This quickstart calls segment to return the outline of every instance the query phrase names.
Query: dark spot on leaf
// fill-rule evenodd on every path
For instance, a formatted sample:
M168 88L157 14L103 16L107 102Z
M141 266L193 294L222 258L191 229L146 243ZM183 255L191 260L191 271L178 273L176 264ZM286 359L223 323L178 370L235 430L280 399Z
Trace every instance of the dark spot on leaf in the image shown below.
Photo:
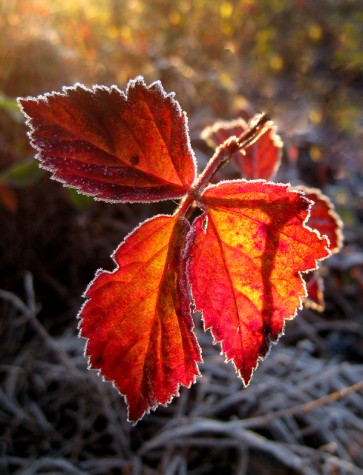
M130 159L130 163L133 165L138 165L139 161L140 161L138 156L137 155L133 155Z

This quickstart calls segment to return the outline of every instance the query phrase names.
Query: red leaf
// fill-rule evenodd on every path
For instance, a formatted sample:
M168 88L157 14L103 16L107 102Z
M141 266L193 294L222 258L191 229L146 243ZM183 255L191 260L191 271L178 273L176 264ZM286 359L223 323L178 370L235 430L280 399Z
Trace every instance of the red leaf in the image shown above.
M321 235L326 235L329 240L329 248L332 254L339 252L343 244L343 236L342 231L343 225L341 220L336 212L333 204L329 198L323 194L320 190L303 186L299 186L297 189L305 193L306 197L314 203L311 210L308 225L313 229L318 230Z
M328 257L327 240L303 225L308 216L309 202L302 194L290 190L288 185L280 185L259 181L246 182L242 181L226 182L207 188L201 198L208 211L196 219L194 226L194 241L191 247L190 280L196 309L202 311L206 330L210 328L216 341L221 341L222 351L230 358L247 386L260 358L264 357L283 331L285 319L294 318L297 308L301 308L301 298L306 295L304 282L299 274L316 268L316 260Z
M329 240L329 248L332 254L339 252L343 244L342 221L336 212L333 204L329 198L323 194L317 189L300 186L296 188L303 192L309 200L313 201L308 224L312 229L316 229L321 235L325 235ZM325 305L323 291L324 290L323 279L319 276L317 271L305 277L307 289L307 298L303 300L305 306L320 312L324 311Z
M275 127L271 127L265 132L250 146L240 152L236 152L232 158L244 178L251 179L271 179L279 167L282 153L282 142L280 138L276 133ZM217 147L233 136L238 137L248 128L248 124L242 119L238 119L230 122L217 122L213 127L208 127L202 132L202 136L211 147Z
M186 277L185 260L181 256L186 234L190 226L187 220L173 216L159 216L145 222L130 235L126 239L115 252L114 259L118 266L113 273L99 271L84 295L88 298L80 313L81 321L80 325L82 337L88 338L86 353L89 357L89 363L92 368L98 369L105 378L112 381L126 399L129 407L129 420L136 421L159 404L167 404L178 392L179 385L190 386L199 374L197 362L201 361L199 346L192 330L193 326L191 315Z
M307 292L308 297L304 299L304 306L312 309L319 312L323 312L325 308L324 293L324 283L322 278L317 271L313 271L315 272L310 273L305 277Z
M28 123L33 146L38 150L38 157L42 167L52 172L55 179L84 193L106 201L157 201L163 199L182 197L193 183L195 176L195 160L189 141L186 116L172 94L167 95L158 81L147 87L142 77L130 81L125 94L114 86L110 88L97 86L89 89L79 84L63 89L63 93L55 93L19 100L23 111L29 118Z

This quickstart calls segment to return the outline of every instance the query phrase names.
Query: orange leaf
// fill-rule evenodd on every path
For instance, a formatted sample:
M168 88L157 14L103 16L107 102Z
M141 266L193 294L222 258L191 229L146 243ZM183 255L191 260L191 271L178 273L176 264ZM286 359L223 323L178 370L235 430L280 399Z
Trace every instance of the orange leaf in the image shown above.
M80 313L80 322L81 336L88 339L86 350L91 368L99 370L106 379L111 380L125 397L129 407L129 420L136 421L159 404L167 404L178 392L179 385L190 386L199 374L197 362L201 361L199 346L192 330L193 324L191 316L186 278L185 261L181 256L186 234L190 226L187 220L173 216L160 215L145 222L126 238L115 253L114 258L118 266L115 271L111 273L104 271L99 272L84 295L88 298Z
M279 167L282 153L282 143L281 139L276 133L276 127L271 127L265 132L250 146L241 151L234 153L232 159L245 179L271 179ZM238 119L232 121L222 122L218 122L214 125L205 129L202 133L202 138L206 140L211 147L217 147L233 136L238 137L248 129L248 124L242 119Z
M52 172L55 179L84 193L106 201L157 201L163 199L182 197L190 187L195 177L195 158L189 142L186 116L172 94L167 95L159 82L146 86L142 77L130 81L125 94L113 85L111 88L94 86L91 90L80 84L62 89L64 93L54 93L32 98L19 99L23 111L27 117L33 146L38 150L38 157L42 167Z
M190 279L196 310L202 311L206 330L210 328L215 339L221 346L228 360L232 360L244 383L248 384L260 358L264 357L283 331L285 319L292 319L301 305L301 299L306 295L305 285L299 273L316 268L316 260L328 257L327 240L304 225L308 216L310 203L302 194L290 190L288 186L256 181L247 182L241 180L208 187L200 199L208 211L196 219L194 226L194 242L191 246Z

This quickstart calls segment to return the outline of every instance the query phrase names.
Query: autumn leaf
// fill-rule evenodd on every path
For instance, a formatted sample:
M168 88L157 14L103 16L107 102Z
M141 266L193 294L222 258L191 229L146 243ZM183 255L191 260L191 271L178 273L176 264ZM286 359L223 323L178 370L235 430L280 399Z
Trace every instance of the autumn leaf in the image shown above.
M41 96L18 99L23 112L27 117L32 144L38 151L37 157L40 161L42 167L52 172L53 178L84 193L106 201L153 201L182 197L189 189L195 178L195 159L189 140L186 115L181 109L173 94L166 94L160 82L156 82L147 87L142 77L130 81L125 94L115 86L110 87L94 86L91 90L80 84L64 88L62 93L55 92Z
M333 204L330 199L319 190L301 185L295 188L303 192L307 198L313 202L309 217L308 224L312 229L316 229L322 235L328 236L329 244L329 249L332 255L339 252L343 244L343 224L340 218L336 212ZM304 305L309 308L321 312L325 310L324 293L324 285L322 277L319 274L319 269L305 276L307 291L307 298L304 299Z
M339 252L343 244L343 236L342 232L343 224L340 218L336 212L333 204L329 198L318 189L305 187L306 186L300 186L295 189L304 192L305 196L314 203L311 209L308 225L313 229L318 230L321 235L326 235L329 240L329 248L332 254Z
M236 165L244 178L249 179L271 179L279 167L282 153L282 142L280 138L276 133L276 127L274 126L269 128L263 133L259 137L253 144L233 154L231 159ZM231 121L222 121L204 129L201 135L204 140L213 148L217 147L222 144L228 139L234 136L238 138L244 132L248 129L248 124L242 119L238 119ZM251 122L254 121L254 117Z
M319 312L323 312L325 308L324 291L324 284L323 279L319 274L318 270L312 272L307 274L304 278L306 283L307 294L307 298L303 300L305 307L310 308L314 310Z
M241 120L218 124L204 132L203 137L217 149L203 171L196 177L196 161L190 144L186 116L172 94L167 94L159 81L147 86L141 76L129 82L125 92L115 87L94 86L90 89L80 84L36 97L20 98L19 102L30 129L29 135L41 166L52 173L52 177L79 192L105 201L118 202L149 202L183 197L174 215L159 215L144 222L123 241L113 255L117 267L111 272L100 269L84 294L86 300L79 313L80 336L87 340L86 349L90 367L112 382L126 399L129 420L136 422L158 405L168 403L178 394L180 385L189 387L199 374L198 363L202 361L200 349L194 333L191 309L202 312L205 329L209 329L228 359L232 361L246 386L259 362L283 332L285 320L293 318L307 295L302 273L311 272L306 285L318 304L321 290L315 283L317 262L342 247L341 225L328 199L311 189L294 190L288 185L268 183L280 164L282 142L268 116L262 112L247 123ZM222 166L232 159L246 179L208 185ZM191 227L188 219L200 212Z
M129 407L129 420L136 421L159 404L167 404L178 392L179 385L190 386L199 374L197 362L201 361L199 346L192 330L193 326L190 310L185 264L182 253L186 234L190 226L187 220L173 216L160 215L145 222L124 240L115 253L114 258L118 266L114 272L100 271L84 294L88 299L80 313L80 335L88 339L86 353L89 357L90 368L98 369L105 378L112 381L126 399Z
M300 193L292 191L288 185L272 184L261 180L248 182L239 180L208 187L200 199L207 212L196 218L193 226L189 275L196 310L203 313L205 329L210 328L216 342L221 342L221 347L228 360L232 360L245 385L249 383L259 358L265 357L272 343L278 339L284 329L284 320L294 318L297 309L301 307L301 300L305 295L305 285L299 273L317 268L317 261L329 255L327 240L304 225L309 213L310 202Z

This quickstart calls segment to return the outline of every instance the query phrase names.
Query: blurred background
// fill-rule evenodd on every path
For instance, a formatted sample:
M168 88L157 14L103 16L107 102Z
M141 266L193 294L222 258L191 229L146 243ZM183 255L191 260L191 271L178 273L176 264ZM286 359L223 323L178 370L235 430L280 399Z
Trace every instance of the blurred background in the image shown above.
M363 474L363 174L363 50L363 0L169 0L0 0L0 419L0 474L7 474L241 474ZM170 212L176 204L167 202L150 205L102 204L63 187L39 169L27 139L25 125L16 103L16 97L40 94L77 83L126 86L128 80L142 74L147 83L160 79L167 92L173 91L189 119L191 139L199 164L203 166L214 152L200 139L200 131L217 120L251 116L254 111L266 111L274 120L285 143L282 166L276 180L319 187L331 198L344 222L345 247L323 266L326 308L321 314L305 309L286 327L286 334L257 371L249 388L244 390L231 365L225 363L197 318L195 322L205 361L201 368L203 376L190 390L181 389L181 395L167 408L160 408L134 427L127 423L124 401L110 385L85 368L84 341L77 338L77 313L82 302L81 295L97 268L113 269L110 253L133 227L155 213Z

